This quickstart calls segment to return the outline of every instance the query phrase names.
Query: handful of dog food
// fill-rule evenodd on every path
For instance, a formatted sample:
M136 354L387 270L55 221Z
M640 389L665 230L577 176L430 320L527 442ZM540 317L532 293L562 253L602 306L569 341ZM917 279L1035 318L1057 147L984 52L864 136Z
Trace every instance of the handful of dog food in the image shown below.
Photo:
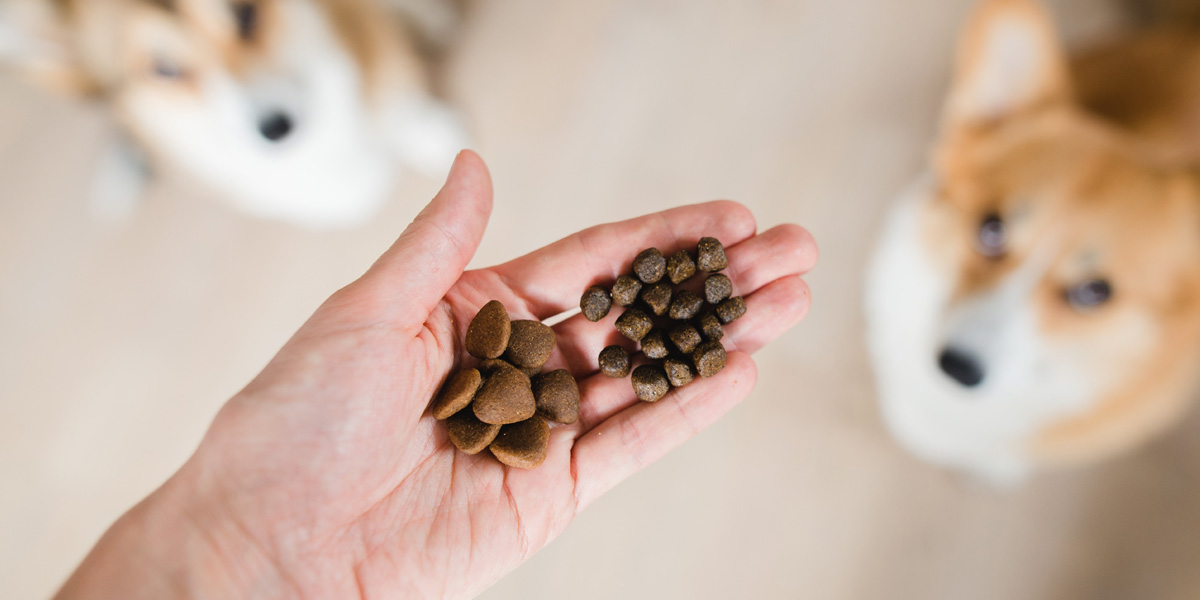
M632 262L633 275L623 275L616 280L610 290L596 285L584 292L580 305L584 316L594 323L607 317L614 304L627 308L615 322L616 329L627 338L639 344L641 353L646 357L662 364L650 363L632 369L633 357L624 346L612 345L602 350L599 356L600 370L612 378L632 377L632 384L638 399L647 402L658 402L672 389L689 385L697 375L704 378L713 377L726 366L727 354L720 341L724 335L723 326L733 322L745 314L747 305L742 297L732 297L733 285L729 277L718 272L727 268L728 262L723 245L716 238L706 237L699 241L695 257L685 249L666 257L656 248L644 250ZM703 284L703 297L692 290L675 288L695 276L699 272L709 273Z
M577 422L579 414L579 391L575 379L564 369L541 373L556 344L556 335L551 328L537 321L520 320L511 321L503 304L494 300L485 305L472 320L466 333L465 344L467 351L480 361L477 367L464 369L450 376L431 406L435 418L445 421L450 440L461 451L473 455L488 449L502 464L530 470L540 466L547 456L549 436L548 420L568 424Z

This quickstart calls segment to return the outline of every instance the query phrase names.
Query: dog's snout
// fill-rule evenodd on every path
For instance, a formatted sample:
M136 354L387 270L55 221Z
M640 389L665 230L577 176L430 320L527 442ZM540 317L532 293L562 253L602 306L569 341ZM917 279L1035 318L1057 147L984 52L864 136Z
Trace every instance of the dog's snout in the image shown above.
M291 134L295 128L294 122L291 116L286 113L279 111L266 114L260 121L258 127L259 131L264 138L272 142L280 142Z
M985 375L983 368L978 359L970 354L954 348L945 348L938 357L938 362L941 369L946 375L964 387L975 387L981 384Z

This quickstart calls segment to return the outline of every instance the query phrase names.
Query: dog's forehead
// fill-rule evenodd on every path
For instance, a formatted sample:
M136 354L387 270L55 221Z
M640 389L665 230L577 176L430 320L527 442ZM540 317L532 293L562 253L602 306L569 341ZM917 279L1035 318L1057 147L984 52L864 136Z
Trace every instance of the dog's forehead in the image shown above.
M124 5L126 9L136 12L148 10L170 18L180 25L187 26L194 26L198 25L213 26L214 22L218 21L231 26L234 4L233 0L116 0ZM266 0L255 0L254 4L264 4ZM90 0L74 0L77 2Z
M980 148L970 173L966 176L976 193L990 196L999 212L1015 216L1060 219L1063 212L1091 218L1064 220L1117 226L1153 224L1165 219L1172 220L1194 209L1200 197L1196 191L1195 178L1186 169L1166 169L1142 161L1113 140L1083 129L1075 131L1046 129L998 139Z
M137 40L124 38L134 52L155 52L155 43L145 44L147 39L157 39L158 43L188 48L187 53L193 56L204 55L209 65L217 65L234 72L240 72L249 64L264 57L273 47L275 19L265 18L276 14L274 1L265 0L107 0L124 9L110 14L123 17L126 31L141 27L142 31L155 32L152 36L144 36ZM236 6L253 4L260 11L251 23L256 28L251 36L239 34L239 13Z
M986 214L999 214L1008 223L1015 257L1027 257L1036 247L1041 255L1050 247L1054 277L1063 283L1094 276L1110 276L1133 285L1148 296L1167 297L1182 279L1198 279L1196 256L1200 256L1200 186L1191 171L1182 168L1166 169L1146 162L1117 143L1119 139L1077 123L1062 121L1055 123L1021 123L1006 131L994 131L965 150L957 170L950 173L948 200L958 205L967 227L974 228Z
M61 11L66 12L76 11L81 7L87 5L99 6L103 5L112 8L139 6L153 8L177 15L180 11L180 0L110 0L106 2L95 0L52 0L52 4Z
M1133 264L1142 263L1148 266L1164 267L1172 263L1194 263L1198 252L1197 243L1200 239L1200 200L1193 184L1184 177L1165 175L1159 177L1148 176L1143 179L1106 177L1098 179L1107 183L1107 187L1081 187L1070 205L1078 207L1073 213L1078 217L1071 227L1076 233L1072 245L1080 248L1101 247L1112 250L1107 254L1122 255Z

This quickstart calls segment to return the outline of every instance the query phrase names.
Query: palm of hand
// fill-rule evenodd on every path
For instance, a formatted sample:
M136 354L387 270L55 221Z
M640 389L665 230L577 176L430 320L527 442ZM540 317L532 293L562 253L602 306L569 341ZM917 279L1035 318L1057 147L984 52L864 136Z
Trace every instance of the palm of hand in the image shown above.
M587 505L603 492L715 421L751 391L756 373L748 355L801 319L808 307L807 289L799 278L816 260L811 238L797 227L785 226L754 236L754 219L738 204L718 203L682 208L620 224L593 228L497 268L464 272L490 213L490 182L478 157L464 153L439 197L365 276L330 299L281 351L263 373L223 409L189 467L201 485L239 524L240 529L299 595L326 597L348 593L452 597L476 594L551 540ZM581 419L576 425L552 427L549 457L539 469L527 471L505 467L487 453L470 457L457 451L425 407L446 376L467 358L460 344L467 324L484 302L498 298L515 318L546 319L576 304L583 288L624 271L630 250L653 246L673 250L695 242L701 235L714 235L729 245L730 273L751 310L728 330L729 367L716 378L677 390L655 405L638 404L628 382L597 375L596 353L617 339L609 321L593 324L577 316L555 325L560 344L546 369L567 368L581 382Z

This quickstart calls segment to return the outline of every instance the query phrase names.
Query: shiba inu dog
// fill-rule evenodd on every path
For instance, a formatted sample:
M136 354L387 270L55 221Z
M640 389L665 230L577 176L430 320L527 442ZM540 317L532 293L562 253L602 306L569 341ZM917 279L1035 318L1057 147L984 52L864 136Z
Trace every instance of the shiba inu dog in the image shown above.
M0 0L0 57L49 87L106 101L150 166L166 162L196 176L246 213L312 227L352 226L372 216L385 200L398 163L433 173L445 168L465 140L455 114L433 98L413 30L443 36L453 18L451 9L436 0L392 2L386 7L371 0ZM108 161L102 179L109 187L99 193L120 204L137 194L142 172L136 159L120 158Z
M963 470L997 483L1020 481L1034 469L1096 461L1134 447L1178 421L1195 389L1200 360L1200 164L1200 44L1190 31L1142 31L1069 58L1060 44L1052 18L1036 0L985 0L963 34L940 140L930 169L899 200L888 218L867 282L866 309L869 343L885 423L903 446L927 461Z

